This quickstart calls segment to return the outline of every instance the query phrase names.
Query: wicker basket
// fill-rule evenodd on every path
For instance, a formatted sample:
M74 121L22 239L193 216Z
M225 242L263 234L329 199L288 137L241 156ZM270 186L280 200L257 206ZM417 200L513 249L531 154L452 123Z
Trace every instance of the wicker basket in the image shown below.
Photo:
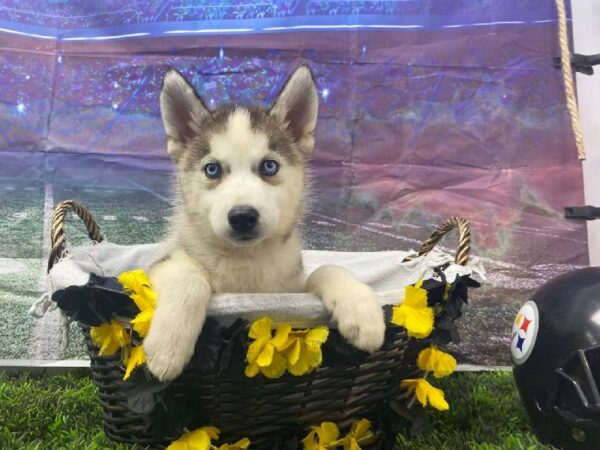
M102 422L106 435L117 442L134 443L151 448L162 448L181 434L182 430L208 425L220 427L224 440L231 442L246 436L251 439L253 449L293 449L305 434L308 427L326 421L336 422L342 429L358 418L370 418L380 438L374 448L393 448L396 433L421 429L426 420L425 412L400 389L400 380L423 376L415 364L419 351L434 341L443 344L452 338L447 325L460 316L460 305L466 301L466 291L472 280L463 278L458 279L449 290L443 281L426 280L424 286L433 297L439 296L439 309L452 304L451 311L443 312L446 325L443 331L437 324L431 336L420 340L409 338L402 327L388 326L385 345L381 350L369 355L354 350L333 330L324 348L324 360L322 366L308 375L296 377L287 374L278 379L246 378L243 374L246 341L245 324L240 322L226 330L219 329L220 339L212 367L190 364L181 376L169 384L162 384L152 379L145 370L137 370L128 382L124 382L120 355L101 356L89 336L89 327L82 325L90 357L92 377L99 390L99 399L103 409ZM73 211L82 219L92 240L99 242L104 239L91 214L81 204L67 200L56 207L52 225L52 248L48 269L65 251L64 219L67 211ZM456 262L464 265L468 258L470 246L470 229L467 220L452 217L436 230L420 249L419 255L429 252L444 235L457 227L460 235ZM203 331L196 349L197 354L203 352ZM440 300L449 293L452 301Z

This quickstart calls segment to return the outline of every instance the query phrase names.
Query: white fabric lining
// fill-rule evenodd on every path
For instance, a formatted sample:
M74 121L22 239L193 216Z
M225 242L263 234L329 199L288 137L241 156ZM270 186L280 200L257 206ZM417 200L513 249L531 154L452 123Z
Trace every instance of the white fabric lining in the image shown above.
M450 263L443 273L450 282L458 276L477 274L482 281L485 277L485 271L475 259L467 266L461 266L453 263L453 256L434 249L431 253L404 263L403 258L414 252L389 251L377 252L346 252L307 250L303 252L304 267L307 275L321 265L334 264L347 268L359 279L369 285L377 292L382 305L401 303L405 287L423 278L435 278L434 268ZM162 244L150 244L125 246L104 242L96 245L70 248L66 257L55 264L48 276L49 291L33 304L29 312L36 317L42 317L47 310L56 308L50 294L69 286L86 284L91 273L107 277L116 276L125 271L141 268L145 270L166 254L166 247ZM329 315L318 298L310 294L281 294L216 294L210 303L208 315L216 318L225 325L240 317L252 320L268 315L276 322L286 321L297 327L312 326L329 322Z

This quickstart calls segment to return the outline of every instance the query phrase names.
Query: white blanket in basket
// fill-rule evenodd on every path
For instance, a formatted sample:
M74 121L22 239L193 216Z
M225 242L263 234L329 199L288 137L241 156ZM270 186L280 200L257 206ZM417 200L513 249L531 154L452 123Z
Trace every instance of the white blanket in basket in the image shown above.
M307 274L323 264L334 264L347 268L376 291L382 305L400 303L403 298L404 287L424 278L435 277L433 269L447 263L451 263L444 271L447 280L452 281L458 276L477 274L481 281L485 275L480 263L473 262L466 266L454 264L452 255L434 249L431 253L408 262L401 262L409 252L393 251L371 252L344 252L307 250L303 252L304 267ZM125 271L141 268L145 270L164 255L164 248L159 244L125 246L104 242L100 244L69 248L66 256L52 268L48 276L48 292L32 305L30 313L39 318L49 309L57 307L51 300L51 294L69 286L86 284L91 273L105 277L116 276ZM275 322L286 321L299 328L329 322L329 315L318 298L310 294L221 294L215 295L210 304L208 314L226 325L239 317L252 320L269 315Z

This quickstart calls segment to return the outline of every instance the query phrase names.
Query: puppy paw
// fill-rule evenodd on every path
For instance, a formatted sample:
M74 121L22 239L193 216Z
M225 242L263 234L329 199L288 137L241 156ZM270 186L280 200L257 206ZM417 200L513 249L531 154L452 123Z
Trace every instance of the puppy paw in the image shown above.
M370 290L360 289L358 293L350 297L338 299L335 304L332 314L337 323L339 332L347 340L354 346L361 350L371 353L381 348L384 342L386 328L383 311L375 295Z
M203 326L211 291L206 272L188 256L181 251L176 251L167 259L155 265L150 271L149 276L152 284L157 293L157 307L152 319L148 333L143 342L149 371L161 381L170 381L181 374L193 355L197 339Z
M162 340L159 334L155 340L152 335L148 335L144 341L144 348L149 371L160 381L170 381L178 377L183 371L190 359L193 351L187 351L178 345L173 345L167 340Z

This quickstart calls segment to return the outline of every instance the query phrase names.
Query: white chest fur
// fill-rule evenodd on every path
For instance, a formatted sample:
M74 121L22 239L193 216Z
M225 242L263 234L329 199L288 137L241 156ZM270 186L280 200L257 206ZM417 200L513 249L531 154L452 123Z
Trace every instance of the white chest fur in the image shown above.
M292 236L285 242L264 242L255 247L244 248L234 251L218 252L214 248L208 249L198 245L190 246L184 244L184 251L208 273L210 285L215 293L239 292L248 293L305 292L305 278L302 266L301 251L301 244L296 231Z

